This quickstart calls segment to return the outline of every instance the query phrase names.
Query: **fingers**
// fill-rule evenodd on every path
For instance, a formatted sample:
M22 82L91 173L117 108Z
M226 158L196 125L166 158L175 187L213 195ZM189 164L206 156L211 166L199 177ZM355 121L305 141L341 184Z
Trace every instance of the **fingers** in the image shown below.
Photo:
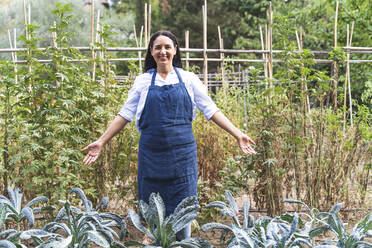
M87 162L90 158L90 155L88 154L84 157L83 162L85 164L87 164Z
M97 159L98 157L98 155L92 155L88 153L85 157L83 161L84 164L89 165L93 164Z
M90 145L87 146L80 150L82 151L83 151L83 152L88 150L90 146Z
M97 159L99 156L100 151L97 151L97 145L94 144L96 143L92 143L82 149L83 152L89 150L88 154L84 157L83 162L86 165L90 165L94 163Z
M248 140L249 143L253 145L257 145L256 144L251 138L247 136Z
M250 146L249 145L247 146L242 146L241 149L245 154L249 154L252 155L257 154L255 150Z
M239 145L242 151L246 154L252 155L257 154L255 150L251 147L251 145L255 145L255 142L249 137L245 135L242 136L239 142Z

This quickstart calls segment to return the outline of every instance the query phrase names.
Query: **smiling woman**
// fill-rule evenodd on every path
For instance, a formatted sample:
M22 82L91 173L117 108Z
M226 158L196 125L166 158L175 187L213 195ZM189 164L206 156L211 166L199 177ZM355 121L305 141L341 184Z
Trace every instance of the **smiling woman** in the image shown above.
M151 192L159 193L164 200L167 216L171 214L182 200L190 196L197 196L197 181L198 177L196 144L192 129L192 121L196 115L196 108L203 112L206 118L213 121L219 126L235 137L242 151L247 154L256 154L251 146L254 142L233 125L222 113L208 95L206 88L195 74L183 70L178 43L175 36L170 31L158 31L151 37L146 54L145 67L146 73L138 76L128 94L127 100L118 115L99 139L83 149L83 151L89 150L83 162L88 165L93 163L98 157L105 143L121 130L129 122L136 116L136 126L141 134L139 143L138 158L138 198L148 203ZM177 234L177 239L181 240L191 236L191 226L189 225Z

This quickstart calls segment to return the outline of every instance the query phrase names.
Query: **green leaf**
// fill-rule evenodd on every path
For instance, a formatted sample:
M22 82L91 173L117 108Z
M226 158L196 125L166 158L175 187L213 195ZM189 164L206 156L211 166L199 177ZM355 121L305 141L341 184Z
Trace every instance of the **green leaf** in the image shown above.
M334 205L330 211L330 213L336 214L340 211L342 207L342 203L337 203L339 204Z
M159 193L153 193L150 195L149 202L149 207L150 207L152 212L157 216L157 226L160 227L164 224L163 223L165 216L165 212L166 212L164 203Z
M344 229L343 224L337 214L330 214L327 221L328 221L329 228L337 234L338 238L342 240L346 234Z
M176 247L193 248L213 248L213 245L208 241L204 239L200 238L190 238L177 242L176 242L169 247Z
M250 204L249 202L245 202L243 205L243 228L246 228L244 229L248 228L249 222L249 212Z
M225 193L225 198L228 204L229 204L229 208L231 209L237 214L239 213L239 209L235 200L230 191L226 190Z
M309 237L312 238L313 238L322 234L324 231L329 229L328 226L319 226L321 227L317 227L313 229L309 232Z
M372 212L368 214L362 219L362 220L357 223L353 229L353 233L356 229L361 229L361 228L365 229L363 231L364 233L370 230L372 230ZM1 228L1 224L0 226Z
M48 199L44 196L38 196L40 197L36 197L27 203L25 207L30 207L34 204L38 203L39 202L48 202Z
M33 236L41 238L47 237L53 235L52 233L47 232L43 230L37 229L30 229L32 230L23 231L20 236L21 239L29 239Z
M21 214L25 216L27 218L29 226L32 227L33 227L34 223L34 215L32 209L30 207L26 207L22 209Z
M88 200L85 195L83 191L79 188L75 188L71 190L70 189L69 194L74 193L78 194L82 200L82 202L86 211L91 211L91 208L89 206Z
M232 231L231 227L228 226L220 223L216 223L215 222L211 223L208 223L203 225L201 228L203 232L206 232L213 229L220 229L225 230Z
M286 199L282 201L285 203L289 203L300 204L306 207L309 212L310 210L310 209L304 202L297 200L290 199Z
M0 240L0 247L3 248L17 248L14 244L9 241L5 240Z
M68 77L62 73L57 72L56 74L57 78L60 78L62 82L67 82L68 84L69 80Z
M88 231L87 234L88 241L89 240L93 242L97 245L105 248L109 248L110 246L109 242L98 232L96 231Z
M148 235L151 239L155 241L156 240L154 236L142 225L139 216L133 210L129 210L128 212L128 216L131 220L134 226L139 230L143 232Z
M3 204L2 203L0 210L0 230L1 230L5 222L6 218L7 209L7 205Z
M143 247L146 245L136 241L127 241L126 240L125 245L129 247L132 246L138 246Z
M67 248L70 244L72 240L72 236L68 236L68 237L63 239L54 241L39 245L37 248Z

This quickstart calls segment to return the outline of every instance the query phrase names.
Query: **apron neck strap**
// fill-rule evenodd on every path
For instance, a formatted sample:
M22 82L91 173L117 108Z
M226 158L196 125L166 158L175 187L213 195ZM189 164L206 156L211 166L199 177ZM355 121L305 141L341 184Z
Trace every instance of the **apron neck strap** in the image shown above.
M178 77L180 83L183 83L182 77L181 77L180 73L176 67L174 67L174 69Z
M151 86L154 86L155 82L156 75L157 73L156 68L153 73L153 74L151 82Z

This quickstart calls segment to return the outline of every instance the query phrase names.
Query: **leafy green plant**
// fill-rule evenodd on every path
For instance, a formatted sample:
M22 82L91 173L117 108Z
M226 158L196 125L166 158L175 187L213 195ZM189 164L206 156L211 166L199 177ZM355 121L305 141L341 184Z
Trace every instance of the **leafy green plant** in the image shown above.
M209 207L215 207L219 208L222 215L231 217L234 221L229 225L218 223L209 223L202 226L202 230L206 232L212 229L223 229L221 240L225 240L225 236L229 233L233 235L227 242L227 247L244 247L248 248L261 247L275 247L279 248L290 247L294 247L300 243L312 246L307 239L300 237L296 237L295 232L297 229L299 218L297 214L293 218L290 223L284 221L279 217L272 218L266 217L262 217L255 221L253 216L249 215L249 202L244 203L243 208L243 225L241 225L238 218L239 214L239 209L235 200L230 191L225 192L227 204L219 201L213 202L207 205Z
M44 208L33 208L32 206L37 203L44 202L48 201L45 196L40 196L35 198L30 201L22 208L22 199L23 195L19 188L12 189L11 187L8 187L8 192L9 198L2 195L0 197L0 230L6 223L12 225L16 225L17 230L12 228L3 230L0 234L0 238L4 239L0 242L0 247L28 247L22 244L22 240L27 240L31 239L36 240L41 240L48 237L55 235L39 229L26 229L25 220L27 219L29 227L33 227L35 222L34 213L40 213Z
M149 205L140 199L139 204L139 209L148 227L148 228L142 225L139 215L135 211L131 210L128 213L128 217L136 228L150 237L153 242L153 245L146 245L135 241L125 243L129 246L156 247L170 248L171 247L185 247L189 248L206 247L211 247L208 241L198 238L191 238L180 241L176 241L176 233L183 229L186 225L196 218L200 207L198 204L196 197L189 197L180 202L173 213L165 218L165 208L164 203L161 197L158 193L151 193L149 201Z
M32 208L33 205L40 202L46 202L49 200L44 196L39 196L35 198L30 201L22 208L22 198L23 194L21 192L19 188L12 189L11 187L8 187L8 192L9 198L8 198L0 194L0 206L2 206L0 213L0 227L7 221L13 221L17 226L17 231L21 231L21 225L27 219L29 227L33 227L35 220L34 213L37 213L41 211L41 208Z
M42 239L56 235L39 229L32 229L24 231L19 232L13 229L9 229L0 233L0 238L2 237L6 237L6 239L2 240L0 240L0 247L10 247L23 248L27 248L31 242L27 241L32 239L33 243L37 245L38 244L42 241ZM28 245L23 244L25 243L28 244Z
M65 205L59 211L54 222L47 223L43 228L44 231L55 233L56 235L50 238L45 242L40 242L40 248L53 247L77 247L81 248L88 247L88 244L93 243L101 247L125 247L124 245L114 240L116 239L123 239L126 231L126 224L122 217L116 214L110 213L98 213L99 208L106 209L108 205L108 198L104 197L94 209L92 205L92 202L87 199L83 191L79 188L75 188L70 191L70 193L77 193L81 199L85 210L81 210L78 208L73 206L67 201L60 201ZM64 232L67 237L57 234L58 230ZM117 228L120 229L120 236L115 232L113 228Z
M372 243L364 241L364 239L367 235L372 236L371 229L372 231L372 213L367 214L364 218L355 225L350 233L345 229L343 224L338 214L342 206L343 205L339 203L332 207L329 213L323 213L327 218L327 223L324 225L316 228L311 231L314 232L318 232L324 230L330 230L335 233L338 239L336 240L327 240L320 245L332 245L336 247L343 248L353 248L372 247Z

